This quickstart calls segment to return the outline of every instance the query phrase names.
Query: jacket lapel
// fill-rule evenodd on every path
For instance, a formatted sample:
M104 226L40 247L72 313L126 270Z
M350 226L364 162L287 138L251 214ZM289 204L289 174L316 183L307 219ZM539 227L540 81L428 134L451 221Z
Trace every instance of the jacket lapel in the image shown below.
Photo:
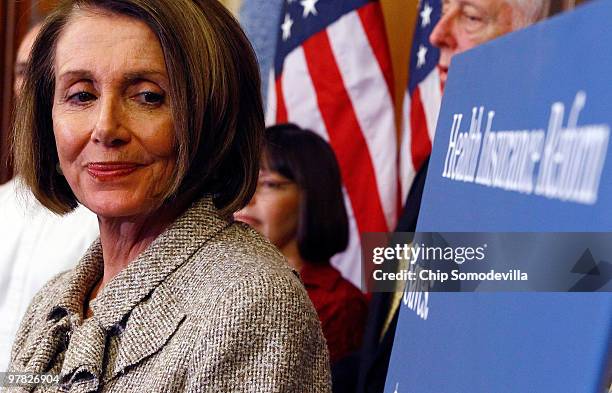
M66 351L60 375L60 383L69 390L74 386L80 391L95 391L98 389L105 355L106 333L94 318L90 318L72 332L69 346Z
M95 318L106 331L110 332L116 342L116 351L104 379L111 379L157 352L166 344L184 320L186 315L172 290L160 285L170 275L182 266L209 240L229 225L231 221L219 215L210 197L205 197L197 202L171 226L154 241L137 259L132 262L108 284L91 304Z
M186 316L185 312L181 309L172 294L160 288L149 300L138 305L129 316L125 328L118 338L117 345L117 353L113 368L107 376L110 380L123 372L128 368L135 365L159 351L170 339L184 320Z
M173 272L179 268L207 241L230 224L229 220L220 216L217 212L210 197L205 197L197 202L147 248L137 259L132 262L113 279L90 305L95 316L106 330L110 330L148 296Z
M68 273L67 283L43 308L47 310L35 323L34 334L16 359L16 370L38 373L61 369L60 378L65 391L89 392L98 390L106 365L113 370L106 370L105 376L111 378L155 353L166 344L185 318L185 312L179 307L177 299L160 285L167 277L183 265L206 242L231 223L229 219L219 215L209 196L198 201L180 217L143 252L113 279L90 304L94 316L83 322L83 306L86 296L103 272L102 248L99 240L95 241L75 269ZM118 344L112 366L103 364L108 357L109 343L114 339Z

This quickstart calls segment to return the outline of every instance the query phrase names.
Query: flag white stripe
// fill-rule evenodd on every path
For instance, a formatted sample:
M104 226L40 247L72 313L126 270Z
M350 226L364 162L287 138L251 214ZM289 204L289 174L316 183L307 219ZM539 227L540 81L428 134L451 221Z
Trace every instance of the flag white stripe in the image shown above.
M329 142L329 136L317 103L316 92L306 64L306 59L302 47L298 47L286 57L281 82L281 88L285 98L288 120L313 131ZM346 251L337 255L332 258L332 264L340 271L342 275L356 286L361 289L361 255L359 234L351 203L345 188L343 187L344 200L346 205L350 231L349 244Z
M285 105L287 112L288 121L293 122L304 128L310 129L318 134L329 142L329 137L321 114L318 105L316 92L307 67L305 55L302 47L298 47L289 54L285 60L281 83L281 88L285 101Z
M331 264L339 270L344 278L350 281L358 288L365 290L362 286L361 274L361 249L359 233L352 206L345 187L343 187L343 194L348 218L349 230L349 242L347 248L344 252L335 255L331 260Z
M423 106L426 119L429 138L433 146L434 137L436 129L437 121L440 109L442 94L438 68L434 68L419 85L419 88L421 96L421 101Z
M375 178L383 209L387 226L390 230L395 227L397 216L397 151L393 102L380 66L370 45L367 36L357 12L350 12L342 17L327 28L327 33L335 59L341 74L344 86L349 96L361 130L354 130L362 133L366 142L375 173Z
M411 127L410 118L411 98L407 90L404 98L402 112L402 130L400 152L399 162L400 168L400 179L402 204L404 204L413 180L416 175L412 160L411 147Z
M268 76L269 79L268 82L266 111L265 122L266 126L270 126L276 124L277 105L276 88L274 68L272 68Z

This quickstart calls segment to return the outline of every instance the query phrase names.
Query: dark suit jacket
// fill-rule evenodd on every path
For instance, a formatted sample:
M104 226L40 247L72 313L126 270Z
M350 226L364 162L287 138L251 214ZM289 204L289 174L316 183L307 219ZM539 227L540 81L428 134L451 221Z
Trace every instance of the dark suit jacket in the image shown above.
M380 336L390 308L392 293L374 293L371 299L361 354L357 393L383 393L399 313L395 311L392 321L381 340ZM404 210L395 232L415 232L429 160L429 156L415 177L406 201Z

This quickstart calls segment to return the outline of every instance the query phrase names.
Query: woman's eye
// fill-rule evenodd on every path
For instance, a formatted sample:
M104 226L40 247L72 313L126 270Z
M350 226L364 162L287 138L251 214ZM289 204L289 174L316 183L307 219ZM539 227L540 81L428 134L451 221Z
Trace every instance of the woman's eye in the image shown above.
M88 92L82 91L72 95L69 97L69 101L75 102L79 104L87 103L96 99L96 97L92 94Z
M164 101L164 96L161 94L156 93L147 91L140 94L139 95L140 100L144 103L150 105L155 105L160 104Z
M280 189L282 185L280 182L270 181L262 181L261 184L264 187L270 189Z

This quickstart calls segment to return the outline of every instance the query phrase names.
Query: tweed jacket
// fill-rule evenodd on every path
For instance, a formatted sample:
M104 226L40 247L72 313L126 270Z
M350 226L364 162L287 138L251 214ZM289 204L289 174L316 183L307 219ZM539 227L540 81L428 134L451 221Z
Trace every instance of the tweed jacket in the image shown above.
M37 385L9 388L11 392L201 392L314 392L331 392L328 353L317 315L299 279L274 247L248 226L220 217L209 197L197 202L162 234L135 260L110 281L91 303L93 317L83 319L84 299L103 271L102 252L99 240L95 241L75 268L52 279L34 298L19 329L11 357L10 371L59 374L59 384Z

